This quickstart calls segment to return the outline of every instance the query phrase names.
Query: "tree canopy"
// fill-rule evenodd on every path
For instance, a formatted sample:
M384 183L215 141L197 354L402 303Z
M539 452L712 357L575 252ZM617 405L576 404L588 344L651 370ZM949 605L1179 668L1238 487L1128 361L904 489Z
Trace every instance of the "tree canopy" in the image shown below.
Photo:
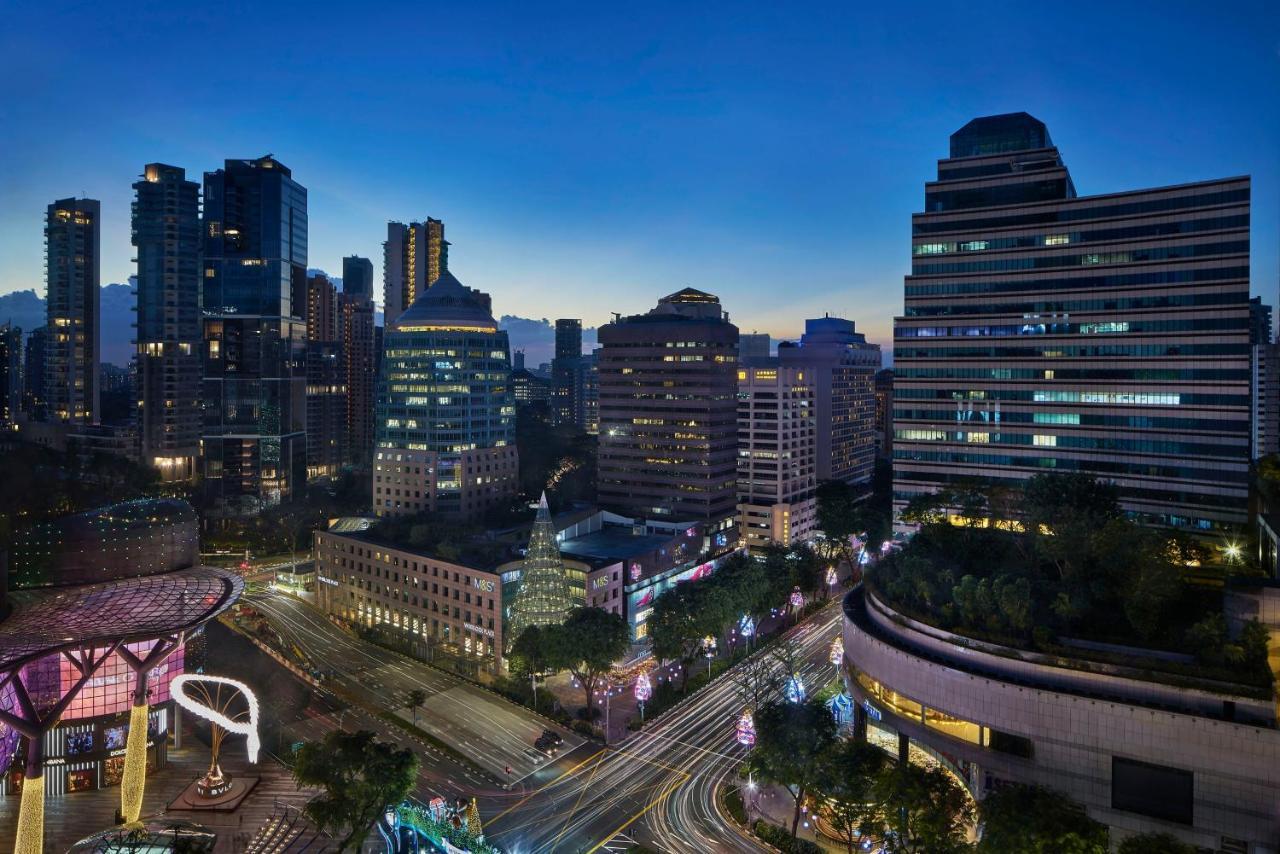
M762 778L787 787L795 802L791 832L792 838L796 834L803 802L807 795L823 781L825 755L835 747L837 739L835 721L826 706L815 698L797 704L776 700L765 704L754 712L756 743L748 761L752 770Z
M944 771L937 768L925 769L909 763L894 763L874 779L871 797L861 825L861 832L880 840L885 854L956 854L970 850L967 840L968 829L973 822L975 811L969 795Z
M614 663L624 657L629 643L629 634L626 621L622 616L600 608L580 607L573 610L563 624L542 627L539 636L538 652L525 652L534 660L540 655L550 670L569 670L583 690L587 716L590 721L594 707L594 693Z
M365 730L353 733L335 729L319 741L305 742L296 754L292 775L300 785L318 787L323 791L310 801L305 808L307 816L316 827L339 838L338 851L359 851L373 824L388 805L399 804L413 787L418 769L418 758L411 751L377 740L373 732Z
M1150 832L1131 836L1122 841L1117 850L1118 854L1196 854L1198 849L1194 846L1184 842L1169 833Z
M979 854L1003 854L1014 851L1030 854L1106 854L1109 850L1108 834L1106 826L1088 817L1083 807L1060 792L1037 786L1025 785L1010 785L1000 787L986 796L979 806L979 815L982 826L982 838L978 848Z

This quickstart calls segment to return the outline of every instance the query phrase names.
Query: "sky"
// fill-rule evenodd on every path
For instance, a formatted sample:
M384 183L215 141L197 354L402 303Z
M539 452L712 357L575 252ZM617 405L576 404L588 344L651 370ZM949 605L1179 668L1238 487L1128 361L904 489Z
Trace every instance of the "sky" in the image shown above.
M910 222L953 132L974 116L1025 110L1046 123L1082 195L1249 174L1253 175L1253 292L1280 301L1280 12L1269 2L945 3L450 3L113 3L16 0L0 30L0 291L42 289L44 207L56 198L85 195L103 201L102 282L124 281L133 271L129 232L130 187L147 161L174 163L196 177L229 159L274 154L309 191L310 265L339 275L344 254L370 256L379 270L386 221L442 218L451 243L450 268L464 283L491 293L496 314L581 317L588 326L653 307L658 297L689 285L718 294L739 328L792 338L823 311L851 318L873 340L889 344L910 260Z

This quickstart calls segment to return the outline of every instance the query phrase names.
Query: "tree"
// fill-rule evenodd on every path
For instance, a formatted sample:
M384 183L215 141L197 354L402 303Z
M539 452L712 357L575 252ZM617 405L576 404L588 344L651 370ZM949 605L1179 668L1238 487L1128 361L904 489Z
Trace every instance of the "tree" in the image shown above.
M979 815L982 825L982 838L978 848L979 854L1003 854L1012 850L1029 854L1106 854L1109 850L1108 834L1106 826L1088 817L1083 807L1063 794L1040 786L1015 784L1000 787L988 795L979 805Z
M541 627L534 625L526 628L515 640L511 649L509 659L514 673L524 677L545 672L549 669L546 652L546 638Z
M826 544L833 554L825 555L852 564L854 557L850 539L856 535L874 548L890 535L891 520L878 504L852 486L841 481L826 481L819 485L816 493L817 503L817 522L826 539Z
M776 659L771 654L752 656L736 666L732 672L732 679L741 701L746 706L755 710L774 697L779 683L779 677Z
M1196 854L1197 848L1180 840L1176 837L1167 833L1149 832L1128 837L1121 842L1118 849L1118 854Z
M373 823L389 804L398 804L408 794L416 779L419 759L410 751L377 741L373 732L364 730L354 733L336 730L326 734L322 741L306 742L296 753L293 777L299 785L318 787L323 790L305 806L306 815L317 828L339 838L338 852L350 850L359 851Z
M1040 556L1054 566L1063 580L1080 579L1098 552L1094 537L1111 522L1122 518L1118 489L1113 483L1100 481L1085 473L1053 474L1034 475L1023 487L1023 506L1025 526L1035 543Z
M417 709L422 706L427 701L427 696L426 692L418 688L409 690L406 696L406 706L413 712L413 722L416 727L417 724Z
M834 718L824 704L814 698L801 703L774 701L763 705L754 715L757 741L748 761L752 770L762 778L786 787L795 802L791 834L795 838L801 812L801 806L809 792L819 783L825 754L833 748L837 738Z
M839 740L822 758L817 786L818 792L825 801L826 812L833 825L845 840L848 853L854 854L855 837L860 827L872 794L872 784L888 762L888 756L880 749L857 739Z
M652 615L647 622L654 656L661 661L675 660L681 662L683 671L682 692L687 686L690 667L698 651L698 644L703 636L700 619L693 607L694 603L689 591L691 584L681 584L663 593L655 601Z
M966 840L968 827L973 823L975 811L969 795L944 771L938 768L926 769L907 763L899 762L885 769L872 784L872 797L860 828L863 834L880 839L885 854L956 854L971 850Z
M593 693L614 663L625 655L629 641L627 623L622 616L600 608L580 607L573 610L563 624L544 628L546 659L552 669L568 669L584 690L587 719L591 720L594 707Z

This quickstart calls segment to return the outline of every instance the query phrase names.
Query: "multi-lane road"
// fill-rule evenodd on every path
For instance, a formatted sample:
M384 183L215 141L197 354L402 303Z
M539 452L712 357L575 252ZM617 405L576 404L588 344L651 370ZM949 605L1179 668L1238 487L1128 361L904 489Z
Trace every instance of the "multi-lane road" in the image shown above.
M490 774L481 774L439 751L425 750L418 796L478 795L487 838L510 853L624 851L635 842L663 852L765 851L757 842L741 834L716 807L715 792L719 782L732 775L746 753L735 741L735 724L744 704L733 679L723 677L666 713L644 731L606 749L566 733L566 749L555 762L538 761L530 747L546 721L460 679L351 637L305 604L284 595L253 596L249 602L264 612L282 635L331 671L346 691L360 691L371 700L386 696L388 710L414 686L430 694L418 725L447 742ZM839 626L839 607L828 607L792 630L801 675L807 685L819 687L835 675L827 653ZM500 785L506 764L514 766L516 782L509 790ZM378 720L355 711L360 726L378 726ZM335 721L316 721L317 728L335 727ZM387 734L401 742L404 736L393 732Z

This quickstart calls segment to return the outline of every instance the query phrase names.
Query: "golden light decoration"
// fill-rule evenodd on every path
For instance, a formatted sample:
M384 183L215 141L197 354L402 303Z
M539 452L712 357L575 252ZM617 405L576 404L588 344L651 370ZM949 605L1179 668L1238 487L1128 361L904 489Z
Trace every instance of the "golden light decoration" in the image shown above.
M139 821L145 791L149 705L144 703L131 708L122 779L121 808L122 815L126 823Z
M24 779L20 803L16 838L14 850L15 854L44 854L43 838L45 787L44 777L39 777Z

